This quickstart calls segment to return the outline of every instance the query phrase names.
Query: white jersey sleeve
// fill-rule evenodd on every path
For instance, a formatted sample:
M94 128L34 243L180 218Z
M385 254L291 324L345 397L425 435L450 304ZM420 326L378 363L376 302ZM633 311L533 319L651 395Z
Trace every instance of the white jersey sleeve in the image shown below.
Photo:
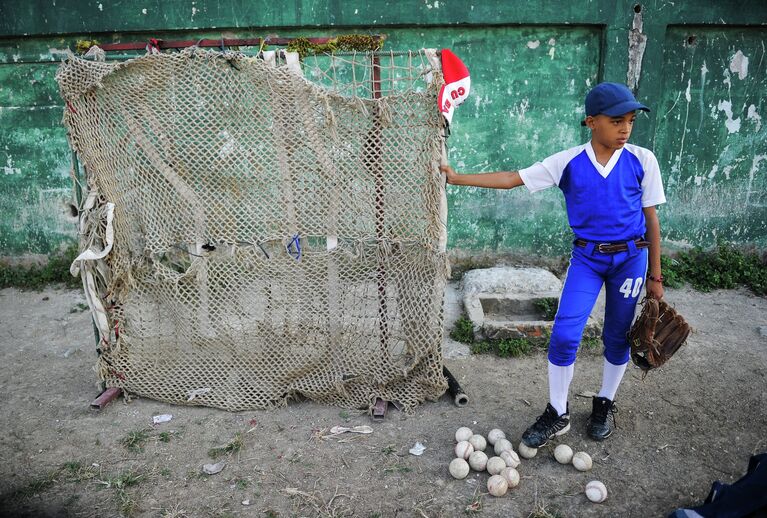
M519 170L520 176L523 182L530 192L536 192L554 186L558 185L564 170L568 163L576 156L584 150L584 146L580 145L557 153L546 158L542 161L536 163L529 167Z
M658 161L652 151L641 147L632 145L630 150L640 161L644 170L644 175L641 183L642 193L642 207L649 207L659 205L666 202Z

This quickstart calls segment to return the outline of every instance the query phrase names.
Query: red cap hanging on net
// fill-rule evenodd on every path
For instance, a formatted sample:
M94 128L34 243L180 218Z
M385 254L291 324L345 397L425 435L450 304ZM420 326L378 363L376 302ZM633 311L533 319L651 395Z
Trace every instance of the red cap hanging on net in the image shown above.
M470 77L468 69L465 65L453 52L448 49L442 49L441 54L442 69L445 82L440 91L438 98L439 109L449 124L451 123L454 108L460 104L468 97L470 90Z

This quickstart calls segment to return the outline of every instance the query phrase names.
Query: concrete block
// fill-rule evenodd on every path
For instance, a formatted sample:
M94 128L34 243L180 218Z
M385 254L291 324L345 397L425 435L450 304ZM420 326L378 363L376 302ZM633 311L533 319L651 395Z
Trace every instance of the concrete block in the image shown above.
M547 314L546 307L557 307L562 287L561 281L549 271L537 268L495 267L466 272L462 281L464 309L474 328L475 339L480 340L488 339L493 340L527 337L541 337L549 334L553 326L553 315ZM601 333L601 328L594 318L589 318L583 335L587 337L598 337Z

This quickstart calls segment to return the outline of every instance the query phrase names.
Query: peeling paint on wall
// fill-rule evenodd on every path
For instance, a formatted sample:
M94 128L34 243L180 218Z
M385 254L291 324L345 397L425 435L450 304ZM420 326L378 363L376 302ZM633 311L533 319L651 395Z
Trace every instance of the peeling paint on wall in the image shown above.
M655 150L662 168L670 161L674 164L666 178L668 203L659 209L665 237L688 245L711 246L720 239L767 248L767 127L762 122L760 112L767 89L767 61L763 44L765 32L757 29L711 27L706 29L696 28L694 42L690 43L689 29L682 26L669 29L666 36L661 90L663 94L655 136ZM689 131L686 120L688 113L697 123L695 138L686 138ZM721 73L709 73L714 63Z
M470 66L475 98L458 111L449 145L451 162L463 171L513 170L588 139L588 132L578 125L583 116L583 95L600 79L626 81L654 111L639 117L631 141L654 149L660 163L669 202L659 208L665 241L706 247L722 237L767 248L767 125L762 122L767 86L766 27L743 27L752 19L767 19L751 8L748 19L729 27L728 2L712 3L693 12L678 2L648 2L646 6L622 0L579 0L547 3L509 2L477 4L459 15L460 6L432 0L415 3L390 3L385 11L372 9L369 1L336 2L326 20L318 4L304 0L286 3L280 9L244 3L229 15L226 2L205 0L136 4L86 0L66 14L68 22L45 24L67 36L34 34L32 38L6 31L16 23L5 22L6 34L0 45L0 210L6 215L0 222L0 255L50 252L76 234L62 209L69 191L69 152L60 122L62 108L53 76L62 52L83 36L72 34L86 25L109 40L219 38L216 24L232 37L252 35L253 19L268 20L257 27L280 27L280 36L337 34L334 24L356 32L379 26L388 35L386 49L450 47ZM524 252L547 255L566 253L570 235L560 194L555 188L532 196L521 189L510 192L450 187L449 246L469 251ZM15 13L34 9L34 4L15 3ZM134 28L130 34L110 33L117 26ZM35 26L43 27L42 17L32 17ZM192 31L191 25L207 27L206 31ZM174 30L162 34L158 26ZM55 11L42 6L45 15ZM121 20L117 25L103 20Z
M724 112L726 119L724 123L729 133L737 133L740 129L740 118L733 118L732 106L730 101L724 100L720 100L717 106L718 110Z
M749 60L739 49L734 55L731 60L729 66L731 72L737 74L739 79L742 80L748 75L748 68Z
M751 167L749 171L748 184L746 195L746 205L750 205L751 195L754 194L753 190L754 182L759 166L761 162L767 159L767 154L763 154L761 155L755 155L753 158Z
M757 133L761 128L761 116L757 113L755 104L749 105L747 114L746 118L755 122Z
M627 73L627 85L635 93L638 87L641 74L642 62L647 42L647 36L642 32L643 28L643 15L641 6L638 4L633 18L632 27L629 32L628 70Z

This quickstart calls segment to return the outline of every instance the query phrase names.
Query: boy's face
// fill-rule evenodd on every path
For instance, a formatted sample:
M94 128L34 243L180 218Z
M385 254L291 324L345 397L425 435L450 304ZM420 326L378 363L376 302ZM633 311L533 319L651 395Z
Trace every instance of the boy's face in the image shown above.
M630 137L634 122L636 118L636 112L630 112L620 116L610 116L602 114L594 116L588 116L586 119L586 124L592 131L592 139L603 146L610 149L619 149L623 147Z

